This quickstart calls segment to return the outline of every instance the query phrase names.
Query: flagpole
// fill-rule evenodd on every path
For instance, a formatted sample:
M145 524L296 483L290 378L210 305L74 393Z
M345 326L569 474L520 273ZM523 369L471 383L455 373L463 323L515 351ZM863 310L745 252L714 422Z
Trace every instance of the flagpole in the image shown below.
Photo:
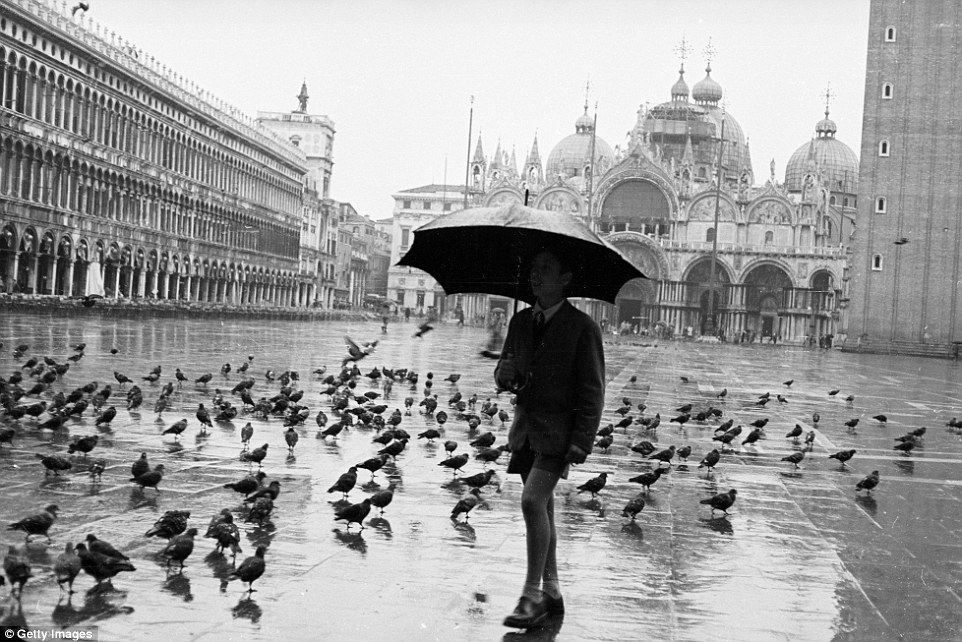
M468 209L469 180L470 176L471 150L471 143L473 123L473 108L474 96L472 95L470 100L469 125L467 148L467 156L465 172L464 197L463 208Z

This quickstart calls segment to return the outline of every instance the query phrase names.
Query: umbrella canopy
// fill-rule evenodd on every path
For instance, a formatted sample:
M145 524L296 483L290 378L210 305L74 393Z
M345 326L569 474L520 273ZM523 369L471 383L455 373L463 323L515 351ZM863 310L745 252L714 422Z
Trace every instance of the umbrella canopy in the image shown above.
M564 253L574 276L566 291L567 296L599 299L613 303L621 287L630 279L646 277L612 245L602 239L570 215L552 211L532 209L515 203L507 206L468 209L441 216L416 230L411 248L397 264L424 270L436 279L448 295L460 293L484 293L511 297L533 304L535 299L528 280L531 260L538 250L546 247Z

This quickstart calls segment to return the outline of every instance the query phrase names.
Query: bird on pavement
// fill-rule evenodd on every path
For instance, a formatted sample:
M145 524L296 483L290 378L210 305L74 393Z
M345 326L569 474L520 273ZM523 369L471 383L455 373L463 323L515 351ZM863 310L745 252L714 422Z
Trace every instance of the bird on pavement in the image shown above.
M113 406L111 406L102 411L95 422L95 426L99 426L103 425L108 424L116 417L116 408Z
M786 434L784 438L790 438L796 443L798 442L798 438L803 434L803 429L801 425L796 423L793 429Z
M57 518L59 509L56 504L50 504L41 512L24 518L17 522L12 523L8 525L7 530L17 531L18 530L26 533L25 539L29 541L30 536L35 535L42 535L46 537L47 541L51 541L48 532L50 528Z
M629 448L633 451L643 455L644 456L648 456L656 450L656 446L652 442L648 441L642 441L632 446Z
M676 455L681 459L687 462L687 460L690 455L692 451L692 447L690 445L686 445L681 447L676 450Z
M261 526L270 516L274 507L274 503L270 496L260 496L255 500L251 506L246 520L250 522L256 522Z
M909 440L895 445L892 449L898 450L903 452L907 455L910 455L911 452L917 445L915 441Z
M370 458L362 462L354 465L357 468L362 468L371 472L371 479L373 482L375 473L382 468L387 463L389 456L385 454L377 457Z
M358 523L362 531L364 528L363 521L370 512L371 502L371 498L365 498L362 502L350 505L342 508L335 511L335 521L345 521L349 530L352 523Z
M577 487L579 494L582 492L590 492L593 499L605 487L607 480L608 472L602 472L596 477L589 480Z
M195 415L202 427L201 429L202 433L206 432L206 428L212 428L213 426L209 412L203 403L200 403L196 412Z
M158 464L152 470L135 477L130 478L130 481L138 484L142 490L147 487L153 487L158 493L159 491L158 485L163 478L164 470L164 464Z
M96 446L99 440L99 435L90 435L76 438L73 442L68 445L68 453L72 454L76 452L82 452L85 459L90 451Z
M622 516L626 517L630 517L631 521L635 521L637 514L641 512L645 506L646 503L643 495L640 493L627 502L623 510Z
M781 459L781 461L787 461L793 464L795 468L799 468L798 464L803 460L805 455L803 451L796 451Z
M691 415L687 413L683 413L679 415L668 420L673 423L678 423L680 427L684 427L682 426L691 419Z
M461 479L462 483L470 487L482 489L484 486L488 485L495 474L495 471L489 469L489 470L466 477Z
M716 398L722 398L726 397L728 393L728 389L727 388L723 388L721 392L716 395Z
M641 484L645 490L646 493L650 491L650 487L665 473L664 469L660 468L656 468L651 471L644 473L628 479L629 482Z
M121 572L127 571L131 572L137 569L125 558L111 556L91 550L83 543L79 543L74 547L80 557L82 570L96 580L98 585L104 581L112 578Z
M759 440L764 434L761 428L755 428L750 432L742 442L742 445L749 445L753 444Z
M828 456L828 458L833 458L838 460L842 466L845 466L847 461L851 459L855 455L857 451L855 449L846 450L837 452Z
M835 396L841 391L838 389L833 389L828 392L829 397L830 396Z
M874 419L880 423L886 423L887 421L887 416L883 414L879 414L872 417Z
M669 448L659 451L648 456L648 459L652 459L670 464L671 464L671 459L675 456L676 448L674 445L670 445Z
M433 326L427 323L424 323L419 326L417 331L411 336L421 338L430 331L434 329Z
M293 426L289 426L287 430L284 434L285 441L288 446L289 454L293 455L294 449L299 439L299 435Z
M877 470L872 472L856 484L856 493L863 490L870 492L877 486L880 480L879 473Z
M720 461L720 452L716 449L711 450L713 451L708 452L704 458L700 462L698 466L699 468L706 467L708 473L711 473L712 468Z
M173 434L176 440L179 438L180 434L184 432L188 425L187 419L185 418L176 422L172 425L163 431L163 435L169 434Z
M167 567L172 562L179 562L181 570L184 566L184 562L189 555L193 552L194 546L194 538L198 532L198 528L190 528L185 532L171 538L162 553L163 556L167 558Z
M475 455L475 459L482 461L485 468L490 463L495 463L502 454L508 450L507 444L504 444L496 448L486 448L481 450Z
M371 505L379 509L379 514L383 515L385 509L393 500L394 492L396 487L396 483L392 482L387 489L381 489L374 493L370 497Z
M231 489L241 494L247 495L259 489L262 481L267 476L264 472L260 470L253 475L249 475L236 482L226 483L222 487Z
M72 463L66 458L58 454L44 455L38 453L34 456L41 460L41 464L45 467L45 476L52 472L59 477L59 471L64 471L72 468Z
M72 587L74 581L81 570L81 561L74 548L73 543L66 543L64 552L59 555L55 561L53 568L56 579L62 591L65 582L67 585L69 595L74 593Z
M260 447L256 448L249 452L242 452L240 458L243 461L251 463L257 463L260 468L266 456L269 444L265 443Z
M449 468L456 474L468 461L469 457L469 453L463 453L460 455L453 456L438 463L438 466Z
M461 514L465 514L465 521L468 520L470 511L474 509L480 502L480 489L474 487L468 495L458 501L454 507L451 514L451 519L456 521Z
M784 381L783 384L784 386L789 387L794 383L794 379L789 379L791 380Z
M240 532L229 509L222 509L221 513L212 518L204 538L214 539L217 543L215 549L215 553L221 553L228 547L231 549L233 558L242 551L240 545Z
M814 446L814 442L816 437L816 433L813 429L806 434L804 441L809 450L812 450Z
M179 535L185 531L187 527L187 522L190 516L190 511L186 510L169 510L164 513L145 534L145 537L161 537L169 540L175 536Z
M758 429L762 429L766 426L769 421L769 418L761 418L751 422L751 426Z
M719 493L710 498L701 500L699 504L710 505L712 514L713 515L715 510L720 510L728 516L728 510L734 504L737 492L736 489L732 489L725 493Z
M133 463L131 467L131 476L135 478L149 471L150 469L146 452L142 452L140 458Z
M598 440L594 446L602 450L607 453L609 448L612 444L614 439L612 435L605 435Z
M11 586L11 596L16 589L17 600L21 598L23 588L28 579L33 577L30 566L21 554L17 547L12 545L8 548L8 552L4 559L3 566L5 574ZM8 632L7 637L13 637ZM12 633L12 629L5 629L9 631Z
M263 546L258 546L255 552L255 555L247 558L227 577L228 581L239 579L243 582L247 583L249 587L247 593L251 593L255 591L252 587L254 581L258 579L264 574L266 567L264 557L267 547Z
M347 499L349 492L353 489L356 484L357 478L357 466L351 466L348 471L340 475L338 479L327 491L328 493L339 492L343 493L343 499Z

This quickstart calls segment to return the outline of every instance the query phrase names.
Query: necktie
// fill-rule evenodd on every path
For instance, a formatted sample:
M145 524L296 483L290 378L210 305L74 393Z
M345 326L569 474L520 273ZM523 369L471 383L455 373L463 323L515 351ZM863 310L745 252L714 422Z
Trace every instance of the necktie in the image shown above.
M534 319L534 323L533 336L535 345L540 344L544 335L546 322L544 314L541 312L536 312Z

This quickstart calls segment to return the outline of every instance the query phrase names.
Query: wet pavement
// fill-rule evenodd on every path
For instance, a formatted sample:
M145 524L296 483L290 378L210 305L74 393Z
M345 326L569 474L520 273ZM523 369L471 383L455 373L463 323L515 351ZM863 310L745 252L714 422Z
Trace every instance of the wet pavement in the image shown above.
M381 518L371 512L363 530L333 520L342 496L326 491L349 466L376 454L375 430L359 427L319 440L314 417L319 408L337 421L315 368L336 371L346 353L342 336L382 341L358 366L365 375L375 367L410 368L422 375L416 390L400 382L379 400L403 411L405 396L421 399L429 370L440 405L451 415L443 436L470 453L469 439L489 430L504 444L508 427L485 417L475 432L446 403L455 392L489 398L511 412L509 396L493 394L492 362L477 355L486 340L480 329L444 325L416 340L414 323L394 323L382 337L378 323L98 319L4 314L0 318L0 375L7 377L29 356L49 355L62 363L76 343L87 343L85 354L42 398L95 381L113 386L117 418L98 429L89 410L57 431L39 430L31 420L0 419L17 430L14 446L0 445L0 524L15 521L53 502L61 508L49 545L35 537L27 551L33 574L19 603L0 587L0 618L5 625L99 627L99 640L129 640L155 634L170 640L484 640L511 639L604 640L960 640L962 632L962 438L944 424L962 413L962 366L953 362L792 348L652 341L606 342L608 384L605 423L618 421L623 397L663 419L656 432L618 428L609 452L596 451L558 487L559 565L568 615L522 637L500 625L517 600L524 577L524 536L518 478L504 474L504 460L492 465L497 475L468 521L451 521L451 509L468 489L438 463L447 455L440 444L417 439L373 480L362 470L348 500L354 503L394 481L395 497ZM186 509L203 536L209 518L224 508L233 509L242 532L243 559L265 544L267 569L250 597L240 580L221 586L232 565L200 536L183 572L164 570L163 541L143 536L165 510ZM240 416L201 435L194 413L219 388L226 393L243 378L235 370L252 354L253 398L274 396L281 386L266 380L265 371L297 370L310 413L292 458L287 456L281 419ZM94 580L82 573L69 600L60 593L50 567L67 542L78 541L91 532L127 553L138 570L120 574L107 589L90 591ZM283 485L273 513L263 525L246 522L241 497L221 486L249 473L241 459L240 428L249 420L254 425L253 445L270 444L262 469ZM646 496L647 504L633 523L621 510L642 488L628 479L653 467L629 447L641 442L693 447L688 463L676 460ZM87 459L72 454L73 468L61 477L46 477L34 453L64 453L73 437L93 434L101 438ZM713 428L729 417L746 428L710 476L696 464L715 445ZM141 452L167 468L159 492L130 484L130 465ZM209 385L186 384L172 395L173 408L158 418L153 403L178 366L192 379L213 372ZM797 423L817 434L798 470L780 459L804 447L783 436ZM146 397L140 412L127 412L113 370L134 378ZM671 424L676 406L722 408L722 418ZM739 494L728 518L698 502L733 487ZM908 456L892 449L896 436L926 425L923 443ZM400 425L414 435L438 423L415 407ZM603 471L609 481L595 500L576 487ZM767 417L766 440L741 446L752 421ZM855 484L875 469L882 479L873 493L855 493ZM178 441L161 432L182 417L190 424ZM827 455L850 447L859 451L845 468ZM101 482L94 482L84 471L98 458L107 464ZM22 534L0 530L0 550L23 542ZM140 380L157 363L164 367L158 384ZM15 362L11 352L18 343L30 344L28 355ZM362 376L357 391L384 390ZM482 472L482 464L471 459L462 474ZM773 398L765 407L754 403L768 390ZM442 380L453 372L462 375L456 385ZM234 365L228 376L219 374L225 361ZM854 432L843 423L859 417Z

